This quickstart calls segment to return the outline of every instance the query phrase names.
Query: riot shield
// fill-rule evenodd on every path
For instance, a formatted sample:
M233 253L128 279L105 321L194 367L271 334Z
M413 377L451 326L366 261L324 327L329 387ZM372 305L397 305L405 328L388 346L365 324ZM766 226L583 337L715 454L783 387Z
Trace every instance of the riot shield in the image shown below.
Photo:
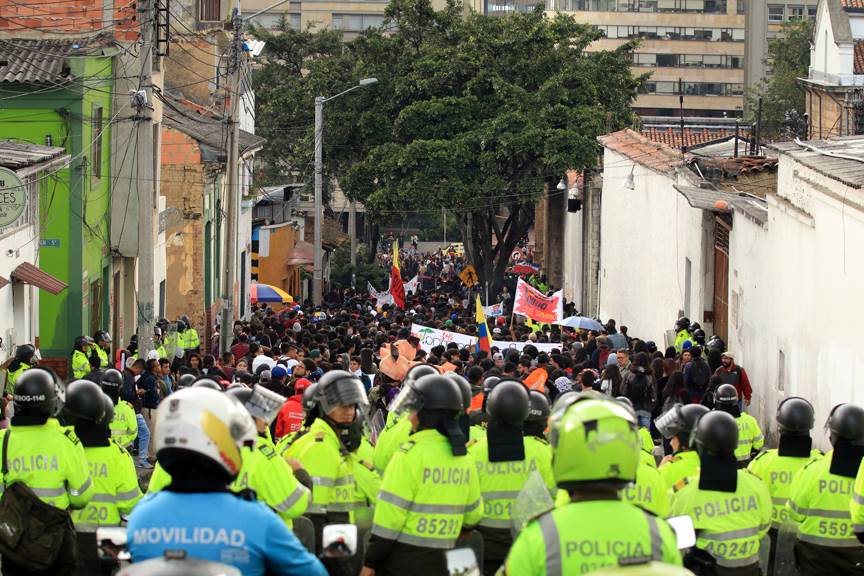
M795 560L794 550L798 534L798 525L792 522L788 522L781 525L776 537L775 552L772 554L773 558L773 572L768 572L769 576L773 575L782 576L798 576L798 572Z
M163 346L165 349L167 355L167 359L172 362L177 357L182 357L183 353L183 349L178 344L179 341L176 322L170 322L167 329L163 335ZM179 356L178 355L178 347L179 349Z
M372 445L377 445L377 440L384 429L386 424L384 415L380 407L374 414L369 424L370 428L369 436L369 440Z
M458 539L454 549L447 552L446 554L448 566L448 572L450 576L478 576L483 573L484 543L483 535L478 531L472 531L465 536Z
M292 519L292 530L297 538L311 554L315 554L315 528L311 520L305 516L301 516L296 518Z
M511 531L515 540L519 533L529 522L553 509L555 505L548 488L540 475L537 471L532 471L515 501L513 509Z

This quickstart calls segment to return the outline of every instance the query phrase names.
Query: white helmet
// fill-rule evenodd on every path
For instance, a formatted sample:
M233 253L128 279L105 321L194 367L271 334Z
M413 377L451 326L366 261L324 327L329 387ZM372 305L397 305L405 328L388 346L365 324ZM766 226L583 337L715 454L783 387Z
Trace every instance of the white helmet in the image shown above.
M244 445L253 446L257 437L257 429L249 413L237 400L217 391L201 387L189 387L178 391L165 399L160 405L156 416L154 446L158 460L160 450L173 448L187 450L208 458L224 468L233 478L239 473L241 462L241 449Z

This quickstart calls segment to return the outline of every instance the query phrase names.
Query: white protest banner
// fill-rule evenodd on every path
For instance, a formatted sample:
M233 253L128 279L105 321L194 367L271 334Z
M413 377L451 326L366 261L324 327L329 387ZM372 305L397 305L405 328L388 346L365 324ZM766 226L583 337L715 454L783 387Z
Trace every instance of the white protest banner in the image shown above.
M557 323L563 319L563 290L558 291L547 297L520 278L518 282L515 295L513 312L528 317L537 322L544 323Z
M394 303L392 295L389 291L383 292L378 292L371 284L367 282L367 288L371 296L376 299L376 308L380 308L382 306L386 304L392 305Z
M488 306L484 306L483 309L485 316L490 317L497 317L503 315L504 311L504 307L503 303L499 303Z
M417 324L412 324L411 335L419 339L421 348L429 353L433 347L440 345L446 348L448 344L455 343L461 348L467 347L473 349L476 345L476 337L459 333L427 327ZM554 349L560 349L562 344L502 341L493 340L492 346L503 352L515 350L521 353L525 346L531 344L536 347L538 351L550 353Z
M419 275L415 275L415 277L409 281L403 283L405 294L412 293L416 294L418 292L419 284Z

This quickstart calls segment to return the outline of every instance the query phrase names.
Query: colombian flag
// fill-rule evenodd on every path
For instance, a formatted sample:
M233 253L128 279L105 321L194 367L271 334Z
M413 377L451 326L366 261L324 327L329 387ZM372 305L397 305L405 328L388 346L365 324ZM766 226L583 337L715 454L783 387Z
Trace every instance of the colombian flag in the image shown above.
M405 309L406 301L405 292L399 267L399 254L398 241L394 240L393 249L394 249L393 260L391 271L390 285L389 290L393 298L395 305L402 309Z
M492 342L479 294L476 297L476 314L475 318L477 323L478 333L477 350L480 351L484 350L491 353Z

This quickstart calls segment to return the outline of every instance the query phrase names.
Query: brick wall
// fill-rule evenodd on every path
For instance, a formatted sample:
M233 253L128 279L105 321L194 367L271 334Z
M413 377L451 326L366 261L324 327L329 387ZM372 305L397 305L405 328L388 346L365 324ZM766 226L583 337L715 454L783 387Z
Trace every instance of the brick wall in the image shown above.
M82 36L89 36L102 31L111 31L116 39L122 41L135 41L138 37L137 2L133 0L117 0L111 5L107 5L101 0L64 0L55 4L43 2L29 4L18 0L0 0L0 29L6 34L23 37L36 38L45 36L68 37L71 31Z
M39 361L40 366L51 368L61 379L65 379L70 376L69 365L70 357L44 357Z
M164 79L166 87L170 88L179 86L183 96L195 103L206 106L217 104L213 98L213 86L211 82L205 82L201 80L215 77L216 73L218 48L205 38L184 38L180 41L172 42L169 54L166 58Z
M178 210L182 215L180 222L166 229L166 291L170 296L166 301L166 314L171 319L185 314L199 331L207 325L204 304L205 294L203 218L203 204L206 181L205 168L201 161L200 147L196 141L174 129L163 127L162 154L161 194L166 197L166 207Z

